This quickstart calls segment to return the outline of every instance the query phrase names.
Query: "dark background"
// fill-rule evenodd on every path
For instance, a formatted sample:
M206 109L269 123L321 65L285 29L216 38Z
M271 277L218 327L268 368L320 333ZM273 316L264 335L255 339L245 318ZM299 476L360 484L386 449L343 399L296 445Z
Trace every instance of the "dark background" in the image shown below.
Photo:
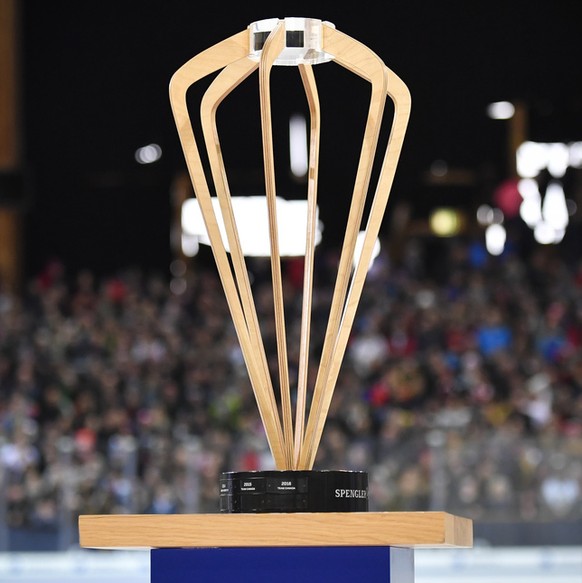
M22 2L20 16L23 169L25 180L25 273L36 274L50 259L60 258L72 272L87 267L103 275L131 265L167 272L173 253L170 243L172 185L185 166L169 103L168 86L172 74L191 57L260 19L290 16L321 18L372 49L409 87L414 105L387 216L398 201L408 201L419 217L436 204L473 205L491 200L493 190L508 174L508 122L487 119L485 105L496 100L520 100L528 107L528 137L540 141L582 140L582 67L580 63L581 2L574 0L518 2L444 2L341 3L237 3L227 7L224 3L174 1ZM342 93L335 86L326 93L323 73L321 110L331 111L324 134L333 154L323 162L332 171L322 180L321 209L323 223L330 225L351 192L346 183L344 157L357 138L352 129L362 120L350 111L360 88L350 80ZM240 110L226 108L221 122L225 132L225 158L240 181L240 193L251 193L261 186L252 183L257 171L248 155L258 148L246 132L250 105ZM444 160L450 168L468 170L475 179L469 187L433 188L423 179L434 160ZM155 141L164 151L159 162L146 166L135 163L134 150ZM275 77L273 99L293 101L293 90ZM295 185L282 179L278 192L294 196ZM258 90L248 89L248 96L258 102Z

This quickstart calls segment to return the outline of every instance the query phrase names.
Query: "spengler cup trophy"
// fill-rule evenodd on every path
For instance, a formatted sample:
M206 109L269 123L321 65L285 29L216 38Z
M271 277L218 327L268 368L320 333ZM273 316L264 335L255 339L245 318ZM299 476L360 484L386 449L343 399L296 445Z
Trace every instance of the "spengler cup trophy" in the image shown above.
M316 18L263 19L195 56L174 73L170 83L170 97L172 109L195 194L231 314L276 470L223 473L220 480L220 512L362 511L368 509L368 473L343 469L313 470L314 461L392 185L409 118L411 103L408 87L371 49L336 29L334 25ZM332 61L370 83L370 99L338 265L325 336L314 386L308 387L310 355L310 331L314 279L321 117L315 66L322 66ZM235 88L256 73L258 78L265 196L269 231L273 308L276 332L279 389L277 398L270 373L249 277L228 181L228 171L223 159L217 119L218 108L225 100L236 99ZM282 217L277 211L277 192L272 121L271 74L274 66L297 67L309 110L309 164L306 191L306 222L301 324L297 386L290 386L279 234ZM194 84L214 74L200 101L199 121L192 117L186 95ZM384 153L377 149L388 96L393 101L393 120ZM374 162L381 159L376 185L371 184ZM365 209L370 209L364 225Z
M472 521L443 512L369 512L367 473L340 468L313 470L314 463L392 185L410 113L410 94L405 84L370 49L321 20L306 18L271 19L259 21L193 57L173 75L170 85L170 99L190 177L239 342L276 470L223 473L220 478L220 511L207 514L142 515L87 515L79 517L80 546L98 549L150 549L152 583L220 582L233 579L240 583L350 582L354 581L408 583L414 582L414 548L472 547ZM320 147L320 129L324 129L314 67L322 68L332 61L369 86L369 100L353 184L331 296L326 328L316 351L310 347L317 234L317 205ZM268 230L273 321L276 339L277 396L264 343L240 235L243 226L237 219L217 124L217 109L245 79L252 81L252 73L258 73L265 213ZM273 66L298 67L310 117L308 175L305 197L305 237L298 350L288 352L279 230L287 217L278 213L271 91ZM379 147L387 97L391 98L393 114L385 147ZM205 86L197 117L189 116L190 88ZM297 354L296 377L291 388L289 354ZM316 371L308 371L310 361L319 363ZM351 105L351 93L339 95Z

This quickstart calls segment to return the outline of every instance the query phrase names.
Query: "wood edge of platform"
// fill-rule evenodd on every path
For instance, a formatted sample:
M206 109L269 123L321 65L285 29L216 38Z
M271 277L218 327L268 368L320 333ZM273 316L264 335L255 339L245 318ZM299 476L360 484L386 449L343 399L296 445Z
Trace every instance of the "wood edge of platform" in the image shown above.
M469 548L473 546L472 520L440 511L402 512L251 514L183 514L161 515L138 514L110 515L80 515L78 521L80 546L84 548L105 549L148 549L170 547L239 547L298 546L397 546L417 548ZM307 530L311 533L304 541L302 534ZM249 534L252 530L252 544L249 543ZM368 536L373 531L374 537Z

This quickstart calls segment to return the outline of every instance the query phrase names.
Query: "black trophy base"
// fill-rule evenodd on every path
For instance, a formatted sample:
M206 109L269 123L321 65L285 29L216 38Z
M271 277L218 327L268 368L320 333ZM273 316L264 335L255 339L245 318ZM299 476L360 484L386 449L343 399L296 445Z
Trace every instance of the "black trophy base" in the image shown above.
M225 472L220 475L220 512L225 513L321 512L362 512L368 510L368 473L359 471L272 470L262 471Z

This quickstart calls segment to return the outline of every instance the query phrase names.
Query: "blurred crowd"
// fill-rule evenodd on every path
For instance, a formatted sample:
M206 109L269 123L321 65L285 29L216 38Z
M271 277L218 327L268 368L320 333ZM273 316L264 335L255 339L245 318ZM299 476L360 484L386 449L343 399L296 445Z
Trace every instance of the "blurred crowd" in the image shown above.
M315 469L360 469L369 472L371 510L442 510L481 520L554 520L582 518L582 265L565 259L552 248L540 246L525 258L510 250L497 257L488 256L479 242L457 239L440 242L410 238L396 261L383 249L368 274L317 453ZM218 512L218 479L222 471L272 469L274 465L221 283L213 267L196 263L171 278L134 269L99 278L87 269L72 275L55 259L17 295L0 289L0 517L11 527L44 527L74 520L78 514ZM317 259L311 328L310 383L315 379L337 270L332 251ZM277 375L269 263L255 258L248 265L270 370ZM296 362L299 345L302 286L302 261L287 258L282 265L290 363ZM297 379L297 365L290 364L291 387Z

